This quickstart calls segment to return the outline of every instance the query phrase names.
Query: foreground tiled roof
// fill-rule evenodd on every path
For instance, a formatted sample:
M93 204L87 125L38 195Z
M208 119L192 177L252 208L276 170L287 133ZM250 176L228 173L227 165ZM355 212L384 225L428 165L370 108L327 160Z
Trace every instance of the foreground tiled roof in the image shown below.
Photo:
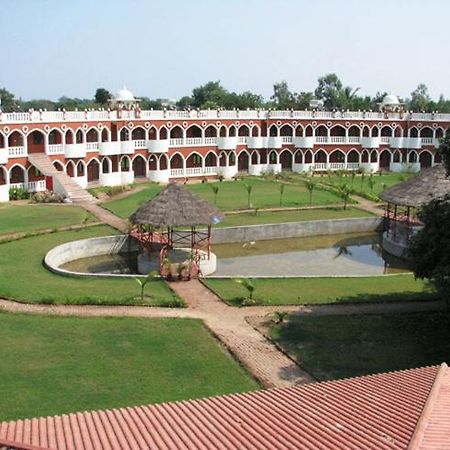
M447 412L450 405L450 375L448 367L444 364L438 367L429 367L288 388L269 390L189 401L102 411L87 412L60 416L0 423L0 439L52 449L94 450L121 449L343 449L417 449L450 448L438 445L448 441L450 425Z

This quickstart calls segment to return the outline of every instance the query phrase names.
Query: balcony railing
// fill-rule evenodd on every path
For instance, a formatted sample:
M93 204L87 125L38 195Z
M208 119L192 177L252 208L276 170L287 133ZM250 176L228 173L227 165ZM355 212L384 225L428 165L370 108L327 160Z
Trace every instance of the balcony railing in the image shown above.
M10 158L14 158L27 156L27 151L25 147L23 146L13 146L8 148L8 153Z

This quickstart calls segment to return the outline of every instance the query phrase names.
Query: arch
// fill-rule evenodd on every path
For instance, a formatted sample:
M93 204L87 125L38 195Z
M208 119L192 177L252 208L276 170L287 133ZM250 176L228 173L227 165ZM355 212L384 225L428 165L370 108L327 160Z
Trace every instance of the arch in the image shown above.
M227 130L225 126L223 124L220 128L219 133L220 137L226 137L227 135Z
M403 135L403 128L399 126L398 126L394 128L394 136L397 137L402 137Z
M307 125L309 126L306 126L305 131L305 136L308 137L312 137L314 135L314 131L311 125Z
M345 162L345 153L340 149L334 149L329 155L329 162L334 163L341 163Z
M24 146L25 141L25 137L23 133L22 132L18 130L14 130L9 134L8 139L8 146L11 147L20 146Z
M391 161L392 156L389 150L385 149L379 155L379 164L380 168L389 169L389 168Z
M147 173L147 161L142 155L138 154L133 158L132 163L132 168L135 177L146 177Z
M418 153L414 150L413 150L409 152L408 157L408 163L414 163L418 162L419 158Z
M328 136L328 128L323 125L319 125L315 130L315 136Z
M204 159L206 168L207 167L214 167L218 165L218 160L217 162L218 157L216 153L213 151L209 151L211 152L208 152Z
M297 164L303 164L303 152L301 150L297 150L294 155L294 162Z
M253 127L251 129L251 136L254 137L259 137L261 135L261 131L259 126L257 125L253 125Z
M76 165L76 176L78 177L82 177L86 174L85 173L86 166L83 160L80 160Z
M370 162L373 163L377 163L378 159L378 152L376 150L372 150L372 152L370 154Z
M395 150L392 156L392 161L395 163L400 163L402 160L402 156L400 150Z
M64 133L60 130L56 128L55 128L51 130L48 135L48 139L49 145L51 145L62 144L63 134Z
M74 177L75 175L75 163L71 160L69 160L66 164L66 171L65 169L66 174L70 177Z
M3 185L8 184L8 173L7 169L3 166L0 166L0 185Z
M109 129L105 127L104 127L101 132L101 141L103 142L107 142L111 141L111 133Z
M256 150L254 150L251 154L251 164L254 165L260 164L260 155L258 151Z
M184 168L184 156L179 153L175 153L171 156L170 161L170 168L173 169L180 169Z
M39 169L32 165L28 167L27 174L27 180L28 182L33 181L37 181L45 179L45 177L39 170Z
M178 125L177 125L170 129L170 138L173 139L182 139L184 134L183 131L183 129Z
M60 172L64 172L64 164L61 162L57 160L56 160L54 161L53 162L53 166L56 170Z
M289 124L284 124L279 130L279 135L282 136L293 136L294 132L293 127Z
M442 138L444 135L444 129L442 127L438 127L437 129L436 127L435 134L435 138L438 139Z
M231 125L228 130L228 136L233 137L235 137L237 134L237 130L235 125Z
M65 133L65 140L66 144L73 144L75 141L75 132L71 129L67 129Z
M419 133L419 131L417 127L414 126L409 129L409 137L416 138L418 137Z
M0 148L5 148L6 141L7 141L6 137L0 129Z
M268 157L268 163L271 164L278 164L279 162L279 154L274 150L273 150L269 152Z
M186 137L191 138L201 138L202 136L202 130L198 125L194 124L192 125L190 125L186 130Z
M369 153L367 149L364 149L361 154L361 162L364 163L368 163L369 161L369 157L370 157Z
M87 181L90 182L95 182L99 180L100 170L100 164L97 158L92 158L87 165Z
M46 135L43 131L38 129L34 129L29 132L27 136L27 141L28 153L45 153L45 145Z
M250 128L247 124L243 124L239 127L238 132L238 136L243 136L247 137L250 136Z
M274 124L269 127L269 136L278 136L278 129L276 125Z
M106 156L102 158L101 163L102 173L107 174L112 172L112 162L110 158Z
M146 140L147 136L146 130L142 127L140 126L136 126L138 127L133 128L131 135L131 139L134 140Z
M86 133L86 142L99 142L100 134L98 130L96 128L92 127Z
M161 154L159 158L159 169L162 170L167 170L169 166L169 159L167 155L168 154Z
M304 154L304 163L307 164L311 164L313 161L313 154L311 150L307 150Z
M77 129L77 131L75 133L75 143L83 143L84 139L84 133L82 129Z
M151 140L157 140L158 132L157 128L153 126L151 126L148 131L148 139Z
M121 157L119 163L120 171L123 172L127 172L131 171L131 160L129 156L127 155L125 155Z
M228 155L228 165L231 166L235 166L237 161L236 154L234 151L230 151Z
M359 163L360 161L360 153L355 149L351 149L349 153L347 155L347 162L350 163Z
M240 152L238 156L238 171L242 172L244 171L248 171L249 167L249 162L250 158L248 152L245 150L244 150Z
M131 134L130 130L126 127L122 127L119 134L119 140L122 141L127 141L131 139Z
M148 169L152 171L154 171L158 170L159 166L159 161L157 155L150 155L148 159ZM139 175L142 176L144 175Z
M420 133L420 137L431 138L433 138L433 130L431 127L425 126L421 128Z
M185 163L187 168L195 168L202 167L203 159L202 155L196 152L192 152L187 158Z
M431 167L433 162L432 152L431 154L431 152L427 150L423 150L420 154L419 157L420 167L422 168Z
M380 134L381 137L392 137L393 135L393 131L392 127L388 125L384 125L381 129Z
M314 163L326 163L327 161L327 156L326 152L322 149L319 149L315 152L314 157Z
M370 130L369 126L365 125L362 130L362 136L365 137L369 137L371 133Z
M216 138L217 136L217 128L213 125L208 125L205 130L204 133L205 133L205 137Z
M14 164L9 170L9 184L25 183L26 177L26 169L20 164Z
M378 137L380 133L379 133L380 131L378 127L379 126L373 126L371 130L371 137Z
M221 151L219 155L219 164L222 168L223 167L228 165L228 155L226 151Z
M292 170L293 162L293 156L292 152L288 149L283 149L279 155L279 161L281 164L283 170Z
M297 125L297 127L295 129L295 136L299 137L303 137L304 135L304 131L305 131L302 125L300 124L301 125Z
M159 130L159 139L161 139L163 140L168 138L169 134L167 128L165 126L161 126Z
M356 125L352 125L348 130L348 136L355 137L360 137L361 133L361 129Z
M346 135L346 130L343 126L339 125L335 125L331 127L330 132L330 136L336 136L345 137Z

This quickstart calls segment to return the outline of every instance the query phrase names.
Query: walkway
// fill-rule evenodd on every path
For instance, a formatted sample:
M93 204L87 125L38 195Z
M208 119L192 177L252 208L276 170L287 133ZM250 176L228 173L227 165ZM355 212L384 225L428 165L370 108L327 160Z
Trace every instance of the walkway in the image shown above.
M88 202L82 202L77 204L97 217L99 220L123 233L128 234L128 225L126 220L120 218L109 211L105 209L94 203Z
M381 204L378 204L363 197L356 195L352 195L351 197L358 202L357 207L361 209L369 212L381 217L384 217L384 209L383 209Z

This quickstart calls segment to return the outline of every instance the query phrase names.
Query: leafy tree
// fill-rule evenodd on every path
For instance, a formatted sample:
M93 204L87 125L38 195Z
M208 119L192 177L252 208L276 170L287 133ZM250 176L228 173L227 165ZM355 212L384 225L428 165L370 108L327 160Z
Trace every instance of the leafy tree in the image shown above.
M446 169L446 176L449 177L450 175L450 133L446 133L444 137L440 139L439 147L437 149L438 152L441 156L444 165Z
M140 97L141 101L140 103L141 109L146 110L152 109L156 110L160 110L164 108L163 107L160 100L159 99L155 100L150 99L147 97Z
M273 94L270 99L274 101L276 107L280 109L286 109L292 106L295 98L293 93L289 89L288 84L285 80L274 84L273 87Z
M450 221L450 195L446 195L443 199L434 200L422 207L418 214L418 216L424 226L420 231L411 238L408 248L408 255L411 260L412 265L412 269L416 278L426 279L430 280L438 292L447 303L447 309L450 305L450 229L449 225Z
M409 109L416 111L429 111L430 107L431 99L428 90L427 86L421 82L417 87L411 94L411 98L408 104Z
M343 86L341 81L337 75L333 73L320 77L318 80L318 85L315 91L315 96L319 99L323 100L325 108L332 109L340 106L340 98L343 94L342 93Z
M8 91L4 88L0 88L0 106L2 111L6 112L10 112L16 110L17 108L16 100L15 99L14 94Z
M179 108L187 108L192 106L193 104L193 98L190 96L183 96L177 101L176 106Z
M226 97L228 93L220 84L220 81L210 81L205 84L193 89L192 94L192 106L202 108L214 108L223 106Z
M351 190L347 184L345 183L338 187L338 191L343 200L343 207L345 211L347 209L347 205L351 194Z
M106 89L101 87L96 90L94 98L96 103L102 105L106 105L108 102L112 97L111 93Z

